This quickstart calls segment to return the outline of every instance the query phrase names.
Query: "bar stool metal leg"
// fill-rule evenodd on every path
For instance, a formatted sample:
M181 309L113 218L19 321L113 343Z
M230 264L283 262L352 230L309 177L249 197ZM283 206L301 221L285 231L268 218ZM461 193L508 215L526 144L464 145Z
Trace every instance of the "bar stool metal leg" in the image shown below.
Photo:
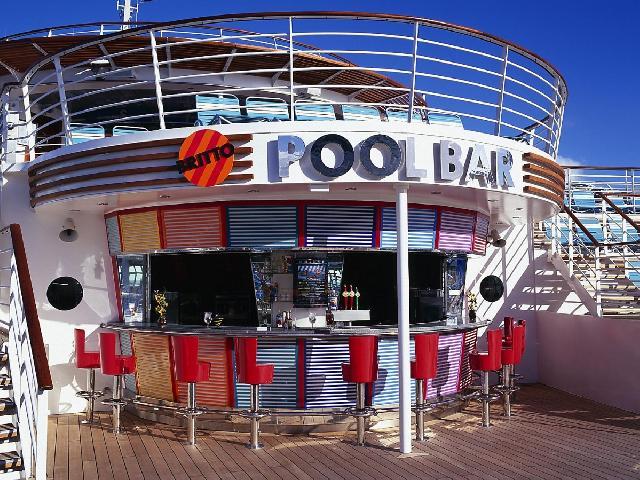
M416 411L415 415L416 419L416 441L424 441L424 410L423 381L422 379L416 379L415 386L416 384Z
M483 407L482 418L482 423L483 427L490 427L490 404L489 381L489 371L481 371L482 389L482 394L481 399Z
M511 416L511 381L510 377L511 365L503 365L502 369L503 385L502 395L503 397L503 402L504 416L509 417Z
M90 367L87 371L87 390L77 392L75 395L86 400L87 402L87 406L86 419L81 421L81 423L86 424L93 423L94 418L95 402L96 398L102 396L103 392L95 390L95 369Z
M195 434L196 430L195 426L195 422L196 414L195 416L196 406L196 383L188 383L187 398L187 440L190 445L195 445Z
M120 434L120 419L122 396L122 377L123 376L119 375L114 376L113 399L113 434Z
M364 413L365 407L365 383L356 383L356 408L359 415L356 417L357 429L357 443L360 447L365 445L365 418L362 414Z
M250 385L250 411L251 415L250 420L250 442L248 446L251 449L260 449L264 447L259 441L259 427L260 415L258 411L259 407L259 385Z

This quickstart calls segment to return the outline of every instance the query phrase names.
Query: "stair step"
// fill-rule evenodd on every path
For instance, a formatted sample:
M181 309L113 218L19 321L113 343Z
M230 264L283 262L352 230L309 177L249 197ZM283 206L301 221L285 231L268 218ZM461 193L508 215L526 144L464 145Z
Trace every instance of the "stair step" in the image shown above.
M9 359L9 354L5 352L1 352L3 353L0 353L0 364L7 363L8 363Z
M11 376L8 374L0 374L0 388L4 388L11 387L12 385Z
M19 439L19 434L18 430L16 426L12 424L0 424L0 442L15 441Z
M603 308L603 315L612 316L618 315L625 316L637 315L640 316L640 308L610 308L606 307L608 308Z
M3 472L14 470L21 470L23 467L22 461L22 457L16 452L8 452L6 453L0 453L0 472L5 471Z
M0 399L0 414L7 414L11 412L15 411L16 406L13 400L4 398L6 399Z

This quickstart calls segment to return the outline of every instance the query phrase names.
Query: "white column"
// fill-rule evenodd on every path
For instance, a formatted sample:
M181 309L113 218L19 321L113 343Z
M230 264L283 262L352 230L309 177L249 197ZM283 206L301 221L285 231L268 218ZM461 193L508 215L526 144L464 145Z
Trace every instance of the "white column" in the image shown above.
M399 399L400 449L401 453L408 453L412 452L411 403L410 352L409 315L409 275L408 252L408 189L406 185L397 186L396 206L397 254L397 283L398 305L398 343L399 383Z

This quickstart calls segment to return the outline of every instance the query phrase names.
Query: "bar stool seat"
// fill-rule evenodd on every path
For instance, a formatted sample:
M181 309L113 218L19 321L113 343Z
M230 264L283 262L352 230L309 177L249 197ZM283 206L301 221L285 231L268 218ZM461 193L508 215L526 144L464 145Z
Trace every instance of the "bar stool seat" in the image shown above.
M263 447L259 442L259 423L260 419L270 414L268 410L261 410L259 407L259 386L273 383L275 368L273 364L257 364L257 357L258 339L255 337L241 337L236 339L236 366L237 382L250 385L250 409L242 413L244 417L249 418L251 424L250 441L248 445L249 449L259 449Z
M171 338L174 360L174 367L175 377L178 382L187 383L187 407L178 412L187 418L187 439L189 444L194 445L196 433L195 421L197 416L206 412L197 408L196 401L196 384L210 379L210 374L211 364L207 362L198 361L199 349L199 338L195 336L173 336Z
M101 369L103 374L113 376L114 380L113 394L112 398L102 402L113 407L113 430L114 434L120 434L120 415L122 407L127 403L123 398L123 375L135 373L136 369L136 357L132 355L120 355L116 353L117 334L113 332L100 332L100 355Z
M366 406L365 389L367 384L371 384L377 380L378 376L377 345L378 336L367 335L369 336L353 336L349 338L349 363L342 363L342 371L343 381L356 384L356 407L348 409L344 413L356 417L357 429L357 444L361 446L364 445L365 429L365 422L367 418L376 413L374 409Z
M470 366L472 370L480 372L482 384L481 394L479 398L483 405L482 424L485 428L490 426L490 402L499 398L489 393L489 372L499 370L501 366L501 352L502 332L498 329L487 331L487 344L488 348L487 352L480 352L474 349L469 355Z
M77 391L76 396L87 400L87 418L82 423L92 423L95 403L95 400L103 395L103 392L95 390L95 370L100 368L100 355L98 351L86 351L86 335L84 329L74 329L75 347L75 359L77 368L87 370L87 390Z
M425 389L424 382L436 377L437 373L438 347L439 335L436 333L432 334L419 334L414 336L415 352L415 358L410 364L411 376L416 382L416 403L415 407L416 423L416 441L424 441L424 412L433 406L425 403L426 394Z

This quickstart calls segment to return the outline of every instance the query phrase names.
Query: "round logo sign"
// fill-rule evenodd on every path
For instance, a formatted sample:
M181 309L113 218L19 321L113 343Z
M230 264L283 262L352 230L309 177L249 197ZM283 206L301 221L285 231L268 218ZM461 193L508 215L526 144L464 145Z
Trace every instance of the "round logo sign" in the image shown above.
M177 164L179 172L185 176L193 185L205 187L222 183L232 170L234 158L234 147L225 136L214 130L207 129L195 132L185 139L180 149Z

